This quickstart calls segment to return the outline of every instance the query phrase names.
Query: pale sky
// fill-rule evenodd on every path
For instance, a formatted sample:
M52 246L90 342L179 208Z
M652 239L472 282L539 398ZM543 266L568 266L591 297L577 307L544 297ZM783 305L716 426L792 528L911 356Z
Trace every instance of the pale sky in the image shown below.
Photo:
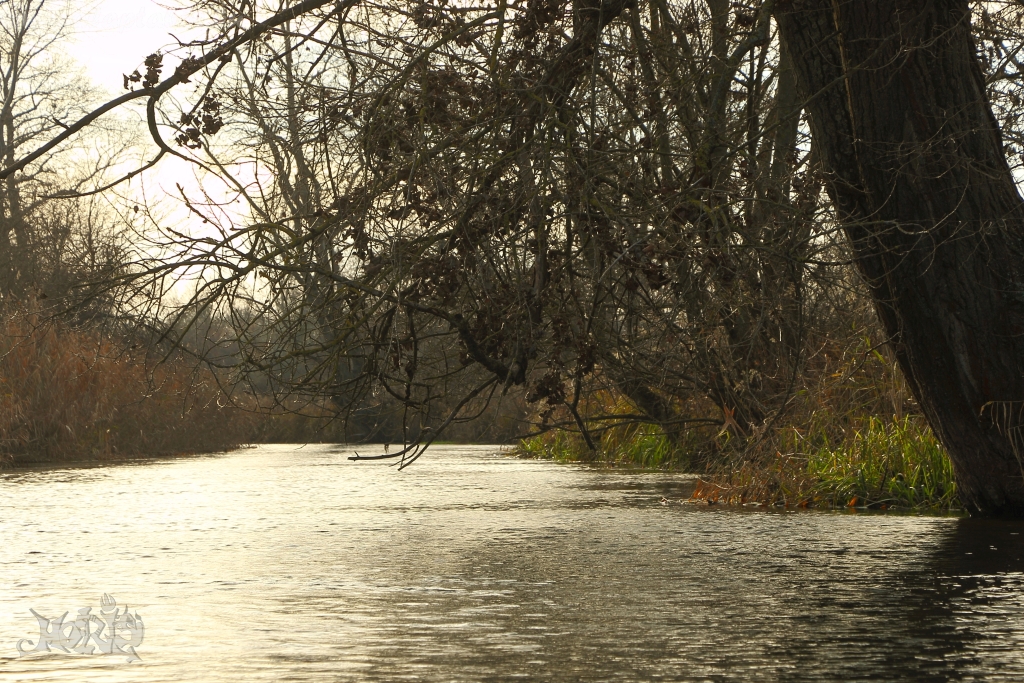
M142 62L148 54L177 45L170 32L186 42L196 35L178 23L176 13L165 6L177 4L180 0L88 0L77 6L81 14L72 27L74 37L60 47L81 66L90 81L107 92L99 97L101 102L124 93L123 74L129 74L136 69L143 71ZM173 224L177 229L194 232L208 229L195 219L180 200L176 186L181 184L192 199L202 199L201 187L195 177L195 167L179 159L166 156L156 167L117 189L118 194L134 196L151 208L163 224ZM224 193L223 183L212 181L207 183L207 190L219 195ZM171 291L185 296L192 286L185 282ZM140 116L143 109L139 100L126 107ZM155 153L155 147L151 142L141 154L148 159ZM165 66L164 78L179 60L172 57ZM143 133L144 142L149 133ZM165 99L172 99L173 93Z
M85 6L94 8L74 24L75 40L66 45L67 52L85 67L90 80L116 95L123 91L123 74L130 73L141 65L145 57L172 42L169 33L173 32L184 39L174 12L151 0L93 0ZM164 5L172 4L170 0L162 0Z
M101 101L124 93L123 76L137 69L143 72L142 63L146 56L173 44L172 32L184 41L188 34L178 23L176 13L166 7L175 4L174 0L88 0L77 7L81 15L72 26L73 38L63 46L64 50L83 67L90 81L108 92ZM153 181L166 192L174 193L176 183L194 187L191 169L185 163L175 159L167 159L155 169L147 172L148 186ZM138 102L127 107L141 112ZM173 67L177 60L172 60L168 66Z

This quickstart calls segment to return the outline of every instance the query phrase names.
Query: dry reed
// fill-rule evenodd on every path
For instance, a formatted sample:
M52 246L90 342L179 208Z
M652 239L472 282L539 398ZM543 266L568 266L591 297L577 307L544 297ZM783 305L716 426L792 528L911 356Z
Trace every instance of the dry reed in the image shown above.
M0 465L217 451L235 447L249 440L254 430L253 416L227 403L211 372L184 361L151 362L144 354L125 349L98 333L68 328L58 323L40 321L33 315L7 315L0 325Z

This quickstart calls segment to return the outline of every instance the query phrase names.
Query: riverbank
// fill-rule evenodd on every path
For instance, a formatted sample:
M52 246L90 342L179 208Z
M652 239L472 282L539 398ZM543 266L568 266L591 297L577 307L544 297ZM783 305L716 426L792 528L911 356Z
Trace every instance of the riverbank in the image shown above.
M921 418L905 416L888 420L872 417L839 444L817 443L794 428L779 436L775 443L783 447L746 459L739 458L713 468L698 481L693 497L710 502L739 503L753 502L790 507L905 509L951 512L961 510L951 464L940 444Z
M934 510L941 513L960 510L951 464L940 444L920 416L907 416L884 419L872 416L850 429L848 436L836 442L824 429L779 428L771 437L741 445L733 442L725 431L717 435L723 456L719 459L697 459L682 445L673 443L654 425L633 425L627 430L605 432L597 451L591 452L579 435L565 432L550 432L521 442L514 451L519 456L675 471L697 471L699 477L692 498L712 503L738 504L759 503L765 506Z
M364 411L348 423L317 402L254 396L223 370L216 372L187 354L175 354L146 343L30 313L10 313L0 317L0 468L71 463L106 462L142 458L222 452L255 443L342 443L350 441L399 442L402 438L401 410L392 405ZM517 427L522 406L506 402L504 413L493 407L472 425L459 424L445 434L451 441L482 443L507 442Z
M700 476L693 497L710 502L793 506L898 508L946 511L960 509L950 462L923 419L915 413L900 379L889 362L878 353L871 353L826 375L832 381L802 395L802 402L786 416L788 425L763 434L739 435L709 418L704 424L669 437L658 426L627 420L638 411L620 396L598 392L593 399L603 416L623 415L621 423L606 420L590 427L597 447L593 452L579 433L555 429L519 443L515 452L522 456L696 473ZM229 379L187 359L155 358L120 340L23 315L0 321L0 466L96 461L226 451L247 443L347 441L343 424L328 415L268 414L255 411L256 401L228 400ZM887 405L904 412L878 418Z
M894 359L887 354L885 345L866 337L847 347L826 343L806 363L781 410L758 425L738 425L729 410L696 396L687 404L674 406L686 420L668 424L669 435L660 426L635 422L641 411L613 387L587 393L578 410L596 448L591 451L564 408L550 408L546 424L567 426L568 431L551 430L522 441L515 450L523 456L691 472L700 477L693 497L708 502L744 504L757 503L787 507L859 507L949 511L961 510L950 461L925 420Z
M216 375L183 360L155 358L136 352L132 345L97 333L25 316L9 316L0 323L0 466L7 466L225 451L251 440L255 424L252 414L228 402Z

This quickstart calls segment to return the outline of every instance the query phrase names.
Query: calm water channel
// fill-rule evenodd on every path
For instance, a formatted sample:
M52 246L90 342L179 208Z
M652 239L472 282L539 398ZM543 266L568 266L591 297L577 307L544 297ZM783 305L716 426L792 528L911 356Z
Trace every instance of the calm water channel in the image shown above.
M272 446L214 456L87 468L19 470L0 473L0 680L123 681L621 681L1024 680L1024 524L953 518L811 512L762 512L683 504L689 489L686 477L602 471L504 457L478 447L438 447L404 473L380 465L348 463L349 450L335 446ZM23 637L35 642L39 630L30 608L49 618L90 606L98 614L104 592L140 615L146 628L137 663L127 664L123 656L35 655L19 659L15 644Z

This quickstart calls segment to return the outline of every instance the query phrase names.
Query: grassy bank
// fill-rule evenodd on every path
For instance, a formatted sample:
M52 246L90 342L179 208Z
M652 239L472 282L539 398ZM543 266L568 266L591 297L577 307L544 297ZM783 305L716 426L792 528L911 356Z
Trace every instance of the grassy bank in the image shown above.
M0 322L0 465L219 451L235 447L249 440L255 424L250 413L225 405L224 396L211 372L197 369L191 363L170 361L159 363L143 355L138 355L98 333L72 329L53 323L43 323L31 316L9 316Z
M608 422L588 421L588 429L599 438L597 451L590 451L579 433L552 430L519 443L517 451L524 456L691 471L700 476L694 498L713 503L751 504L793 506L894 508L945 511L960 509L951 464L937 439L927 426L894 363L880 352L867 338L858 349L812 358L801 386L797 387L785 413L758 432L743 436L725 428L722 418L716 425L694 427L671 439L656 426L632 424L609 427ZM586 407L585 415L636 414L637 410L622 398L599 394ZM689 415L714 417L717 408L690 405Z
M590 450L580 432L554 429L519 442L515 450L519 456L545 458L565 462L583 462L654 469L689 470L706 448L715 431L709 427L687 431L670 438L657 425L634 422L626 417L637 413L636 408L625 398L607 390L600 390L586 397L580 411L587 415L624 416L622 420L608 419L588 423L588 428L597 448Z
M712 503L776 505L790 507L813 507L934 510L940 512L960 510L950 461L936 438L919 417L887 418L868 417L860 429L854 429L848 438L838 443L823 445L791 428L789 435L780 435L776 442L789 448L747 459L739 459L714 469L699 480L694 497Z
M736 455L723 463L711 465L699 480L693 497L712 503L751 504L803 507L854 507L947 510L960 509L950 462L936 438L919 417L885 418L870 417L841 442L821 444L821 440L791 428L776 435L775 444L789 447L759 456ZM604 438L597 453L590 452L580 436L565 432L552 432L520 442L516 452L523 456L549 458L561 461L589 462L663 469L689 470L691 459L653 425L633 426L633 438Z
M610 430L605 433L596 452L590 451L581 437L575 434L563 431L554 431L522 441L517 447L516 451L520 456L546 458L566 462L588 462L656 469L685 469L689 459L687 453L673 445L657 426L638 424L614 431Z

